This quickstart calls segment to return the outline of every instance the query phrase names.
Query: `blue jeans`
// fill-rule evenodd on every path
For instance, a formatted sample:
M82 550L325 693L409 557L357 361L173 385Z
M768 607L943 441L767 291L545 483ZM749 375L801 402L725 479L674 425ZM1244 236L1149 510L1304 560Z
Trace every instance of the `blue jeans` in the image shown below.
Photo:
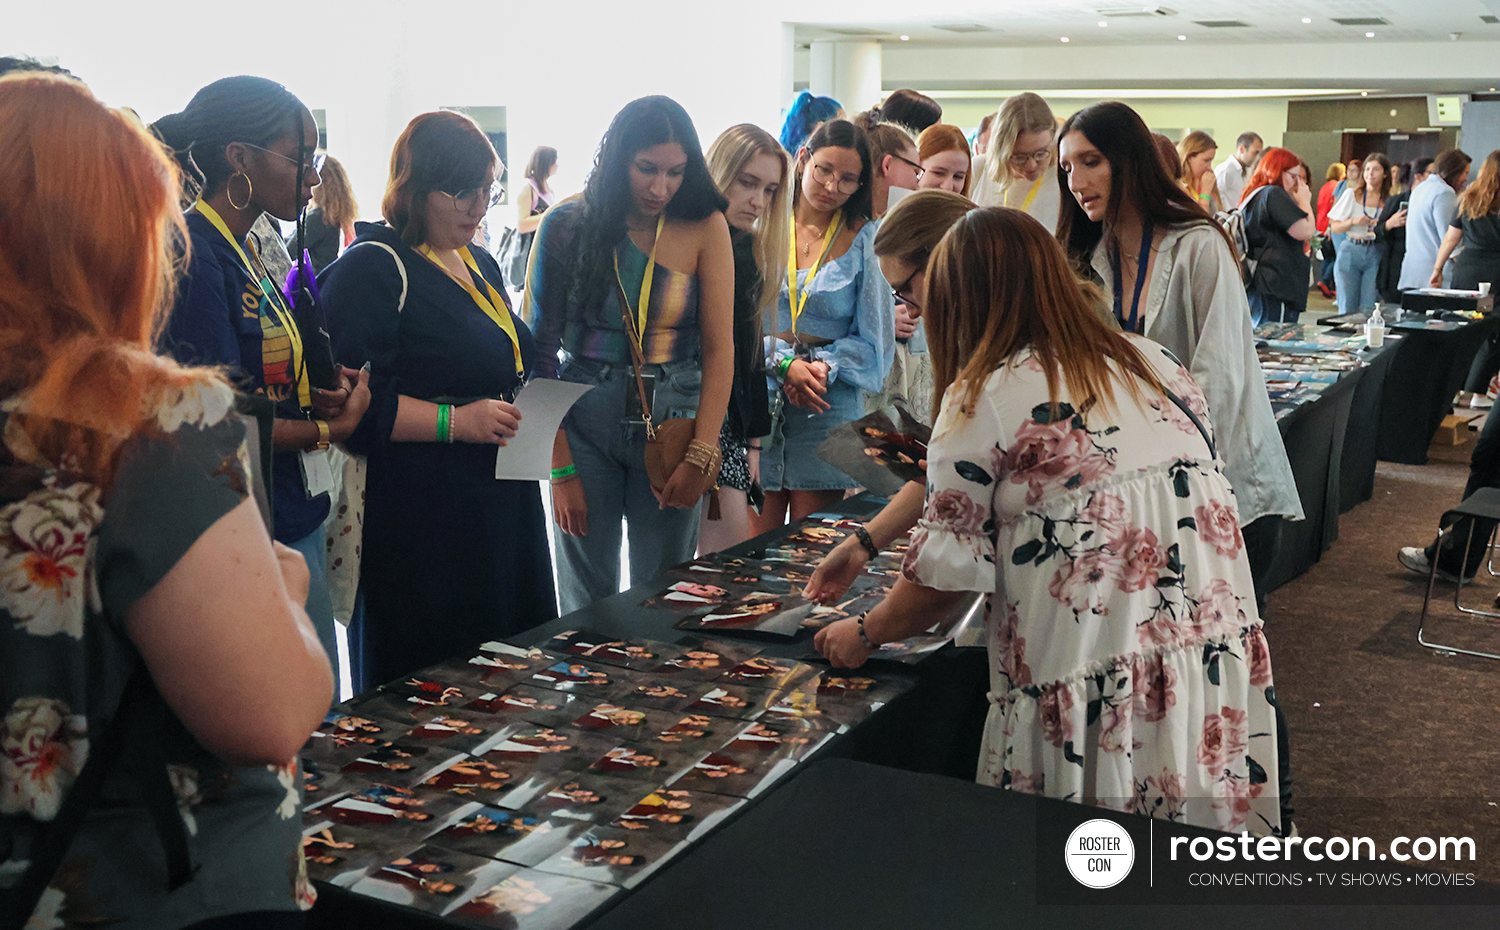
M567 614L618 592L623 518L629 529L630 579L636 585L693 558L697 544L701 502L690 509L661 508L651 488L644 464L645 425L625 421L627 396L638 392L631 367L570 358L559 373L564 380L595 385L573 407L563 425L586 498L588 534L582 537L571 537L554 524L560 614ZM677 415L696 414L702 371L696 359L645 367L656 375L652 417L659 421Z
M1354 240L1348 240L1339 248L1335 264L1335 272L1338 308L1340 315L1370 309L1378 299L1377 280L1382 245L1378 243L1361 244Z
M1253 325L1259 325L1264 322L1297 323L1301 310L1283 300L1252 290L1247 295L1252 313Z
M337 703L342 692L342 682L338 680L339 670L339 658L332 604L327 582L327 538L323 527L319 526L315 531L289 545L304 556L310 576L309 593L305 608L320 641L328 656L335 678L334 702Z

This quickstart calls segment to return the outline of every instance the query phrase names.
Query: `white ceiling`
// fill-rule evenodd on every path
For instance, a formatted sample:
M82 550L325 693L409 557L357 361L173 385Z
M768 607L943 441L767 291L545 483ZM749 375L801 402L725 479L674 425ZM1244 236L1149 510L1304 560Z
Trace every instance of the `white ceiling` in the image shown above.
M1016 47L1059 45L1063 35L1072 47L1170 43L1185 35L1185 43L1272 44L1351 42L1369 43L1372 48L1371 70L1379 70L1379 45L1383 42L1449 42L1453 33L1461 34L1457 41L1500 41L1500 24L1486 24L1482 16L1500 17L1500 0L1213 0L1168 0L1151 6L1173 10L1172 15L1103 15L1102 11L1147 9L1145 0L1082 2L1075 0L1003 0L981 4L966 0L862 0L841 7L817 6L817 19L796 24L796 38L801 45L814 40L873 39L908 46L971 46ZM1384 25L1341 25L1336 18L1375 18L1387 20ZM1245 27L1208 27L1201 22L1240 21ZM945 27L982 27L975 32L957 32ZM802 14L810 7L798 4Z

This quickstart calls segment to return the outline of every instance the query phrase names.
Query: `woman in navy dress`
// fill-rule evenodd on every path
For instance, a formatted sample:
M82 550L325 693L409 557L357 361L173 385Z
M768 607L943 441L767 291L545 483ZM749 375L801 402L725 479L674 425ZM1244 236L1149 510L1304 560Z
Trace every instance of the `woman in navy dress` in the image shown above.
M351 452L368 456L361 584L365 607L350 629L351 670L357 689L364 690L449 657L486 639L506 637L551 619L556 613L544 515L537 483L494 479L496 449L523 427L512 401L536 359L530 331L509 310L499 267L486 251L468 244L491 203L499 163L494 149L472 119L447 111L416 116L397 141L383 206L384 224L358 224L356 241L319 279L336 358L350 367L371 363L372 406L348 444Z

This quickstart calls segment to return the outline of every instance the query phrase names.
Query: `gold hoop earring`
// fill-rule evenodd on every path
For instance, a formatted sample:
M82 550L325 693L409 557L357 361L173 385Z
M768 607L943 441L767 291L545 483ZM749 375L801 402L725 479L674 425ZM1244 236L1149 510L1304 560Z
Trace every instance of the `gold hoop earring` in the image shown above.
M238 210L244 210L249 207L253 196L253 184L246 173L240 172L236 172L226 183L226 196L231 206ZM242 177L246 180L247 188L247 192L244 204L235 203L232 196L231 185L235 177Z

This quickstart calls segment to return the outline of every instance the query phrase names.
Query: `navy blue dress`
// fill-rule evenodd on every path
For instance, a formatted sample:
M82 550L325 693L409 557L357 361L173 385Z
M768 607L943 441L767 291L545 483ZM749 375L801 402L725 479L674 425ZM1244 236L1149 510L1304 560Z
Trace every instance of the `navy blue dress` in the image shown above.
M449 658L486 640L509 637L557 616L544 512L537 482L495 480L496 445L390 441L400 395L459 405L481 398L509 398L521 387L510 339L454 280L407 246L387 225L360 223L356 242L318 277L336 360L354 369L370 361L372 406L348 443L350 451L368 456L361 580L365 609L350 629L351 672L360 692ZM484 277L504 296L499 265L482 249L470 249ZM526 372L531 372L537 351L528 328L512 314ZM397 258L374 242L393 248L406 272L406 297Z

